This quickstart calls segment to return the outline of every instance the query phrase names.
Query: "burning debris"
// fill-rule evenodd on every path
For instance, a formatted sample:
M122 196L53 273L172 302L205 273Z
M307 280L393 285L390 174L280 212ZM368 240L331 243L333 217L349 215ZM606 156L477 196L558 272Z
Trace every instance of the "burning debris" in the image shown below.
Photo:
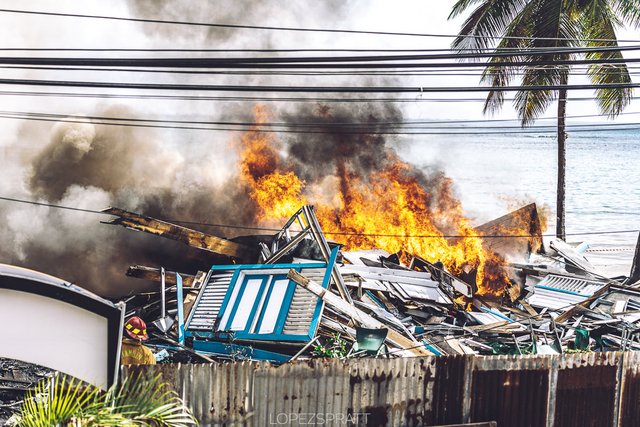
M139 266L131 267L127 275L164 282L167 290L166 311L176 318L173 329L165 330L156 326L150 345L169 352L171 360L183 361L207 358L268 360L279 363L302 357L349 357L378 356L391 357L464 354L538 354L617 349L640 349L635 322L640 320L640 288L632 286L628 278L608 278L600 276L581 253L586 245L575 247L555 238L543 245L540 221L536 207L532 204L469 231L468 239L479 240L488 256L484 265L485 275L478 274L481 265L472 261L454 272L431 252L412 254L405 248L393 254L378 248L349 250L349 246L328 240L313 207L305 206L298 210L274 236L254 238L254 259L243 258L241 263L216 264L208 271L192 275L169 272L165 275L156 270ZM150 320L164 317L165 310L159 293L139 294L127 300L128 315L139 315ZM449 248L464 244L453 240L461 237L444 237ZM199 241L179 240L205 251ZM501 280L500 286L492 285L491 278ZM514 255L520 262L507 262Z
M372 133L343 133L335 123L347 122L355 113L324 109L295 116L296 123L312 122L324 132L280 140L272 133L261 131L269 112L258 107L255 128L241 135L236 142L240 159L237 183L248 196L254 223L281 230L273 235L242 236L228 239L114 208L103 211L118 217L110 223L183 242L205 254L214 266L207 272L174 273L140 266L131 267L127 275L160 281L165 291L134 295L127 302L129 315L137 315L152 321L158 318L150 345L170 353L170 360L185 361L199 358L260 359L281 362L314 355L340 357L380 354L390 357L422 355L532 353L632 347L634 291L626 282L601 276L582 253L586 246L574 246L557 239L543 243L544 218L533 203L475 228L452 191L452 181L440 172L426 173L401 159L383 136ZM381 123L373 110L359 118L375 128Z

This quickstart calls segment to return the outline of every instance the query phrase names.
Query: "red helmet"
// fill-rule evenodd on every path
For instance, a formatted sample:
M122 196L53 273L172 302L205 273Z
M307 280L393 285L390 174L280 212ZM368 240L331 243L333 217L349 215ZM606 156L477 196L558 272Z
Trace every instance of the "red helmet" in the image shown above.
M125 324L125 332L132 338L136 340L143 341L148 339L146 323L139 317L135 316L129 319Z

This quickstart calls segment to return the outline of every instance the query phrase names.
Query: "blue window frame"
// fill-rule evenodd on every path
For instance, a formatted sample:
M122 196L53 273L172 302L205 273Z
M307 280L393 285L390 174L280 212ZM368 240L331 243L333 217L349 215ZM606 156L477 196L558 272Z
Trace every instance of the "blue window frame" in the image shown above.
M229 338L271 341L297 341L304 342L313 338L322 312L323 302L320 298L314 298L315 306L309 320L309 327L305 334L284 333L287 319L296 290L297 285L286 277L288 270L293 269L304 274L306 269L326 268L322 283L322 287L328 287L338 251L337 246L332 252L328 263L319 263L279 264L267 265L263 264L212 266L210 275L225 271L234 273L232 277L217 315L213 330L209 332L185 333L189 336L212 339L222 339ZM200 297L196 302L196 307L199 303Z
M233 288L228 291L220 311L220 322L217 327L217 331L233 333L234 338L244 339L281 340L309 340L308 335L285 335L283 331L291 303L295 292L296 284L289 280L284 273L272 275L241 272Z

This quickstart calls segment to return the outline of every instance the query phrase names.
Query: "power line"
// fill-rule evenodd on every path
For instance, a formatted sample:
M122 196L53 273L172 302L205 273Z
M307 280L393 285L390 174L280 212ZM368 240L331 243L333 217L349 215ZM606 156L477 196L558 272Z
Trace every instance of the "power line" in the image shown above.
M12 59L16 61L34 60L43 63L50 63L56 60L63 59L71 61L84 61L91 62L103 60L110 60L115 62L133 59L144 60L160 60L164 61L179 60L205 60L211 63L283 63L354 62L408 61L427 60L441 60L452 59L456 60L507 57L545 56L558 54L563 55L582 53L595 53L633 51L640 50L640 46L636 45L622 46L614 46L574 47L539 47L535 49L513 49L484 52L478 52L474 50L470 53L462 53L458 51L444 50L444 53L389 55L312 56L228 57L219 58L201 57L155 58L121 58L117 57L105 58L79 58L69 57L63 58L41 57L1 57L1 61ZM209 52L223 53L236 52L243 52L239 50L213 50ZM398 52L417 52L410 50L398 50ZM166 50L163 52L181 52L178 50ZM145 52L153 52L153 50L141 50ZM416 50L419 52L430 52L428 51ZM114 49L113 51L122 51Z
M339 65L352 67L357 66L398 66L387 62L397 63L401 61L434 61L451 60L459 61L467 59L475 60L479 59L508 58L508 60L483 64L497 67L502 66L533 65L537 62L558 64L587 63L624 63L636 58L626 59L622 58L588 59L581 60L565 58L566 55L578 53L592 53L634 51L640 50L640 45L630 46L614 46L567 48L544 48L530 52L526 50L511 52L468 53L380 55L320 56L237 57L210 58L212 57L137 58L131 57L127 58L117 57L102 58L96 57L24 57L10 56L0 57L0 63L17 65L122 66L181 68L218 68L222 67L233 68L263 65L293 67L308 66L322 67L329 63L333 68ZM537 59L528 61L521 58L529 56L537 57ZM408 63L401 62L402 66L417 65L413 62ZM455 63L468 66L475 63ZM560 54L563 58L552 58ZM425 62L419 62L423 66L427 66Z
M171 119L157 119L116 116L99 116L76 114L67 114L17 111L4 111L0 110L0 114L33 117L41 117L65 119L70 118L85 120L90 120L136 122L184 124L216 125L242 126L251 128L270 127L308 127L312 128L321 127L331 127L335 128L348 127L369 127L373 126L384 127L410 127L419 125L427 128L433 125L440 125L482 123L482 124L520 122L520 118L506 119L455 120L427 120L409 119L398 121L378 121L342 122L338 121L324 122L306 122L302 121L290 122L207 121ZM606 126L634 125L640 123L576 123L569 126ZM564 119L579 119L608 117L604 114L592 114L588 115L568 115ZM640 112L621 112L620 116L638 115ZM541 117L536 120L557 120L557 117ZM478 126L477 129L491 129L491 126ZM526 129L537 129L533 126ZM519 124L516 128L523 128ZM499 128L505 128L502 124Z
M361 233L356 233L332 231L324 231L325 234L349 236L372 237L424 238L534 238L541 235L527 235L523 234L517 235L478 235L415 235L393 234ZM64 205L54 204L29 200L0 196L0 200L9 202L26 204L57 209L81 212L102 215L111 215L98 210L87 209ZM182 224L187 224L214 227L237 229L246 229L260 231L279 232L280 229L267 228L261 227L251 227L235 225L188 221L184 221L172 219L160 219L164 221ZM640 230L614 230L612 231L594 231L574 233L565 233L570 236L593 235L600 235L638 233ZM543 237L555 237L555 234L542 234Z
M479 77L484 76L484 72L476 71L460 72L435 69L407 71L403 70L365 71L331 71L327 70L319 71L269 71L261 70L241 71L217 70L169 69L133 68L123 67L87 67L65 66L22 66L2 65L1 69L35 70L42 71L76 71L109 72L144 73L165 74L213 75L233 75L244 76L251 75L274 76L373 76L412 77L416 76L429 77L435 76L456 77ZM621 75L621 70L601 71L598 75ZM586 70L571 69L568 74L572 76L586 74ZM638 72L632 72L635 68L627 67L630 76L640 75ZM522 71L509 74L521 76L526 74Z
M564 89L569 90L622 89L639 87L640 83L600 84L554 85L511 86L493 87L438 87L404 86L310 86L228 85L182 84L109 82L81 81L40 80L25 79L0 79L0 84L13 85L65 87L78 87L159 90L184 91L260 92L301 93L413 93L417 94L430 93L483 92L534 91L543 91Z
M440 38L454 38L459 35L424 33L399 32L364 30L342 29L310 28L277 26L262 26L220 23L211 23L187 21L134 18L119 17L102 15L60 13L28 10L6 9L0 9L1 13L9 13L34 15L108 20L171 25L178 25L219 28L243 29L276 31L297 32L328 33L359 34L373 35L396 36L429 37ZM571 40L583 42L589 41L598 42L639 42L637 40L595 39L577 39L538 37L537 40ZM502 39L502 37L478 36L468 35L469 38ZM529 40L533 38L529 37L504 37L504 39L514 39Z
M439 103L478 102L485 102L487 98L433 98L420 95L416 97L396 97L392 98L386 97L331 98L323 97L275 97L253 96L215 96L193 95L175 95L141 94L93 93L81 92L77 93L71 92L48 92L26 91L0 91L0 95L11 96L56 97L87 98L124 99L140 99L195 101L213 101L236 102L256 101L261 102L310 102L329 103L392 102L435 102ZM596 97L570 97L569 101L594 101ZM505 98L504 101L513 101L515 98ZM638 99L637 96L631 99Z
M0 52L120 52L153 53L185 52L190 53L288 53L311 52L345 53L350 52L393 53L397 52L412 53L441 52L457 53L464 52L487 52L510 53L515 54L542 51L562 52L566 50L583 49L598 49L606 47L610 50L617 50L628 47L602 46L598 47L592 46L582 48L567 46L546 47L542 46L533 46L525 48L504 48L500 47L492 48L465 48L457 49L445 48L411 49L390 48L386 49L376 48L287 48L275 49L253 48L230 48L208 49L178 48L54 48L20 47L0 47Z
M523 129L519 126L507 127L503 126L497 127L466 127L457 129L453 127L428 127L423 129L453 129L448 131L428 130L421 131L383 130L372 130L368 128L353 129L345 128L309 129L282 129L258 128L254 126L236 127L210 127L186 125L177 125L150 123L126 123L114 121L95 121L75 119L56 118L44 116L11 114L0 114L0 118L31 121L62 123L90 124L114 126L179 130L218 131L234 132L255 131L263 133L322 134L328 134L338 132L343 135L477 135L481 133L485 135L511 135L534 134L555 134L557 130L554 126L549 126ZM640 123L621 124L577 125L579 129L568 125L566 131L571 133L592 132L608 132L640 130ZM490 129L501 129L496 132Z

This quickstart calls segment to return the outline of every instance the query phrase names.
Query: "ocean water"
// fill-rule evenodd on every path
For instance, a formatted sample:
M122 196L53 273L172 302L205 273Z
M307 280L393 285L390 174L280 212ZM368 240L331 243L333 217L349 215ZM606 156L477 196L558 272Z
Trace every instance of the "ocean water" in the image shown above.
M548 235L555 233L555 216L557 153L555 136L536 134L479 134L473 135L424 135L403 139L398 142L398 148L402 157L424 168L438 167L454 180L456 190L468 215L478 224L503 214L516 206L534 202L546 209L549 221ZM638 237L638 232L607 234L571 235L575 233L640 230L640 130L619 131L570 133L567 143L566 204L567 213L566 228L568 241L585 241L591 244L590 259L601 255L613 263L629 263Z

